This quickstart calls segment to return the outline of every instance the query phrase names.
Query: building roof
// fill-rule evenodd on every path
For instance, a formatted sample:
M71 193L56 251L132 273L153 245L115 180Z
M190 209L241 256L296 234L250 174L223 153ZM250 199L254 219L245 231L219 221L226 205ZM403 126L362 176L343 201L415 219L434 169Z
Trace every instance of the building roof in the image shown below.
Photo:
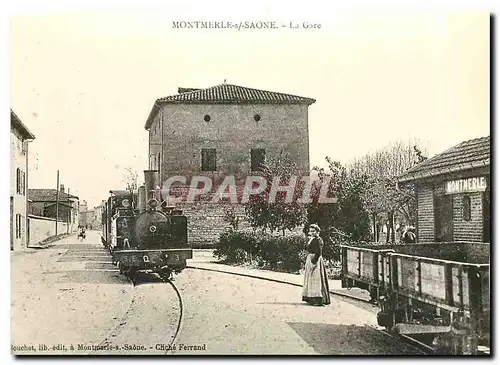
M159 108L160 104L170 103L175 104L305 104L309 105L315 102L315 99L288 94L249 88L241 86L229 84L222 84L203 89L189 88L178 88L179 94L178 94L157 99L151 111L144 129L149 129Z
M126 190L110 190L110 194L114 195L115 196L129 196L131 195L130 191Z
M439 175L449 173L467 170L490 165L490 136L478 138L462 142L455 146L411 168L398 177L398 182L405 182L417 180Z
M16 114L11 110L10 109L11 119L11 129L14 129L18 131L21 135L24 140L33 140L36 138L22 122Z
M67 203L64 201L60 201L59 203L55 202L50 202L52 203L45 205L48 207L56 205L56 204L61 206L65 206L69 208L73 208L73 206L72 205Z
M57 189L28 189L28 198L34 202L55 202L57 199ZM78 199L78 197L73 195L62 192L59 192L59 201L70 199L70 198L74 199Z
M201 90L198 88L184 88L180 87L179 86L178 91L179 94L189 92Z

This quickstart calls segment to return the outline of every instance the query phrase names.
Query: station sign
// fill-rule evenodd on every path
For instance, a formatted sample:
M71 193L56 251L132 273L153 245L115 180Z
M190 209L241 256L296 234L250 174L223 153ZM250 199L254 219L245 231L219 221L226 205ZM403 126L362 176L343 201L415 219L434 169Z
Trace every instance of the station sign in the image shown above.
M487 182L485 177L472 177L472 178L453 180L445 182L445 190L446 194L470 193L471 192L481 192L486 190L487 186Z

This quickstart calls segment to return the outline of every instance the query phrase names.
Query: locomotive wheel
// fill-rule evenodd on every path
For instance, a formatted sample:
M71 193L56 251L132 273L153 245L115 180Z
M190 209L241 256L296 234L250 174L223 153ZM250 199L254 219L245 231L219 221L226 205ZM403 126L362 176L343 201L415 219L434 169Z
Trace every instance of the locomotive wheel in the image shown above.
M137 269L133 268L131 268L127 270L126 275L134 284L136 284L137 276L138 273Z
M117 268L118 266L119 272L120 274L124 274L125 272L124 268L120 263L120 261L118 261L117 263L116 261Z
M159 274L163 281L168 281L173 279L173 274L171 269L163 269L165 270L161 270Z

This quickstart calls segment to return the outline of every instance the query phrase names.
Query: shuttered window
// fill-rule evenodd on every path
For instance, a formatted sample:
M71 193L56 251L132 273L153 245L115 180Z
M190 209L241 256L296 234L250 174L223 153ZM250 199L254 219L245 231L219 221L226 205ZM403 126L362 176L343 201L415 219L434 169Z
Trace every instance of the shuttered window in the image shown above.
M201 171L216 171L216 149L202 149L201 153L202 157Z
M16 214L16 238L21 238L22 228L22 216L20 214Z
M17 167L16 174L16 191L18 194L25 195L26 193L26 177L25 172L24 172L18 168Z
M26 176L25 172L22 172L22 177L21 182L22 186L21 190L21 194L24 195L26 194Z
M16 173L16 191L19 195L20 193L20 184L21 176L21 172L19 168L17 168Z
M468 195L462 197L462 206L463 220L468 221L472 220L471 219L471 200L470 196L466 196Z

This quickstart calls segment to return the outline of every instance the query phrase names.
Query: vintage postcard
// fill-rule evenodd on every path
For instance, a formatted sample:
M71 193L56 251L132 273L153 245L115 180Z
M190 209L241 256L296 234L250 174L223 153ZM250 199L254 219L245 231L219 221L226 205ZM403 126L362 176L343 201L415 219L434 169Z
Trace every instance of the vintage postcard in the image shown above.
M434 355L490 355L490 265L491 211L490 70L492 15L487 11L337 8L292 4L287 8L270 3L223 12L212 4L199 2L196 6L161 2L149 7L24 10L10 16L10 183L11 355Z

